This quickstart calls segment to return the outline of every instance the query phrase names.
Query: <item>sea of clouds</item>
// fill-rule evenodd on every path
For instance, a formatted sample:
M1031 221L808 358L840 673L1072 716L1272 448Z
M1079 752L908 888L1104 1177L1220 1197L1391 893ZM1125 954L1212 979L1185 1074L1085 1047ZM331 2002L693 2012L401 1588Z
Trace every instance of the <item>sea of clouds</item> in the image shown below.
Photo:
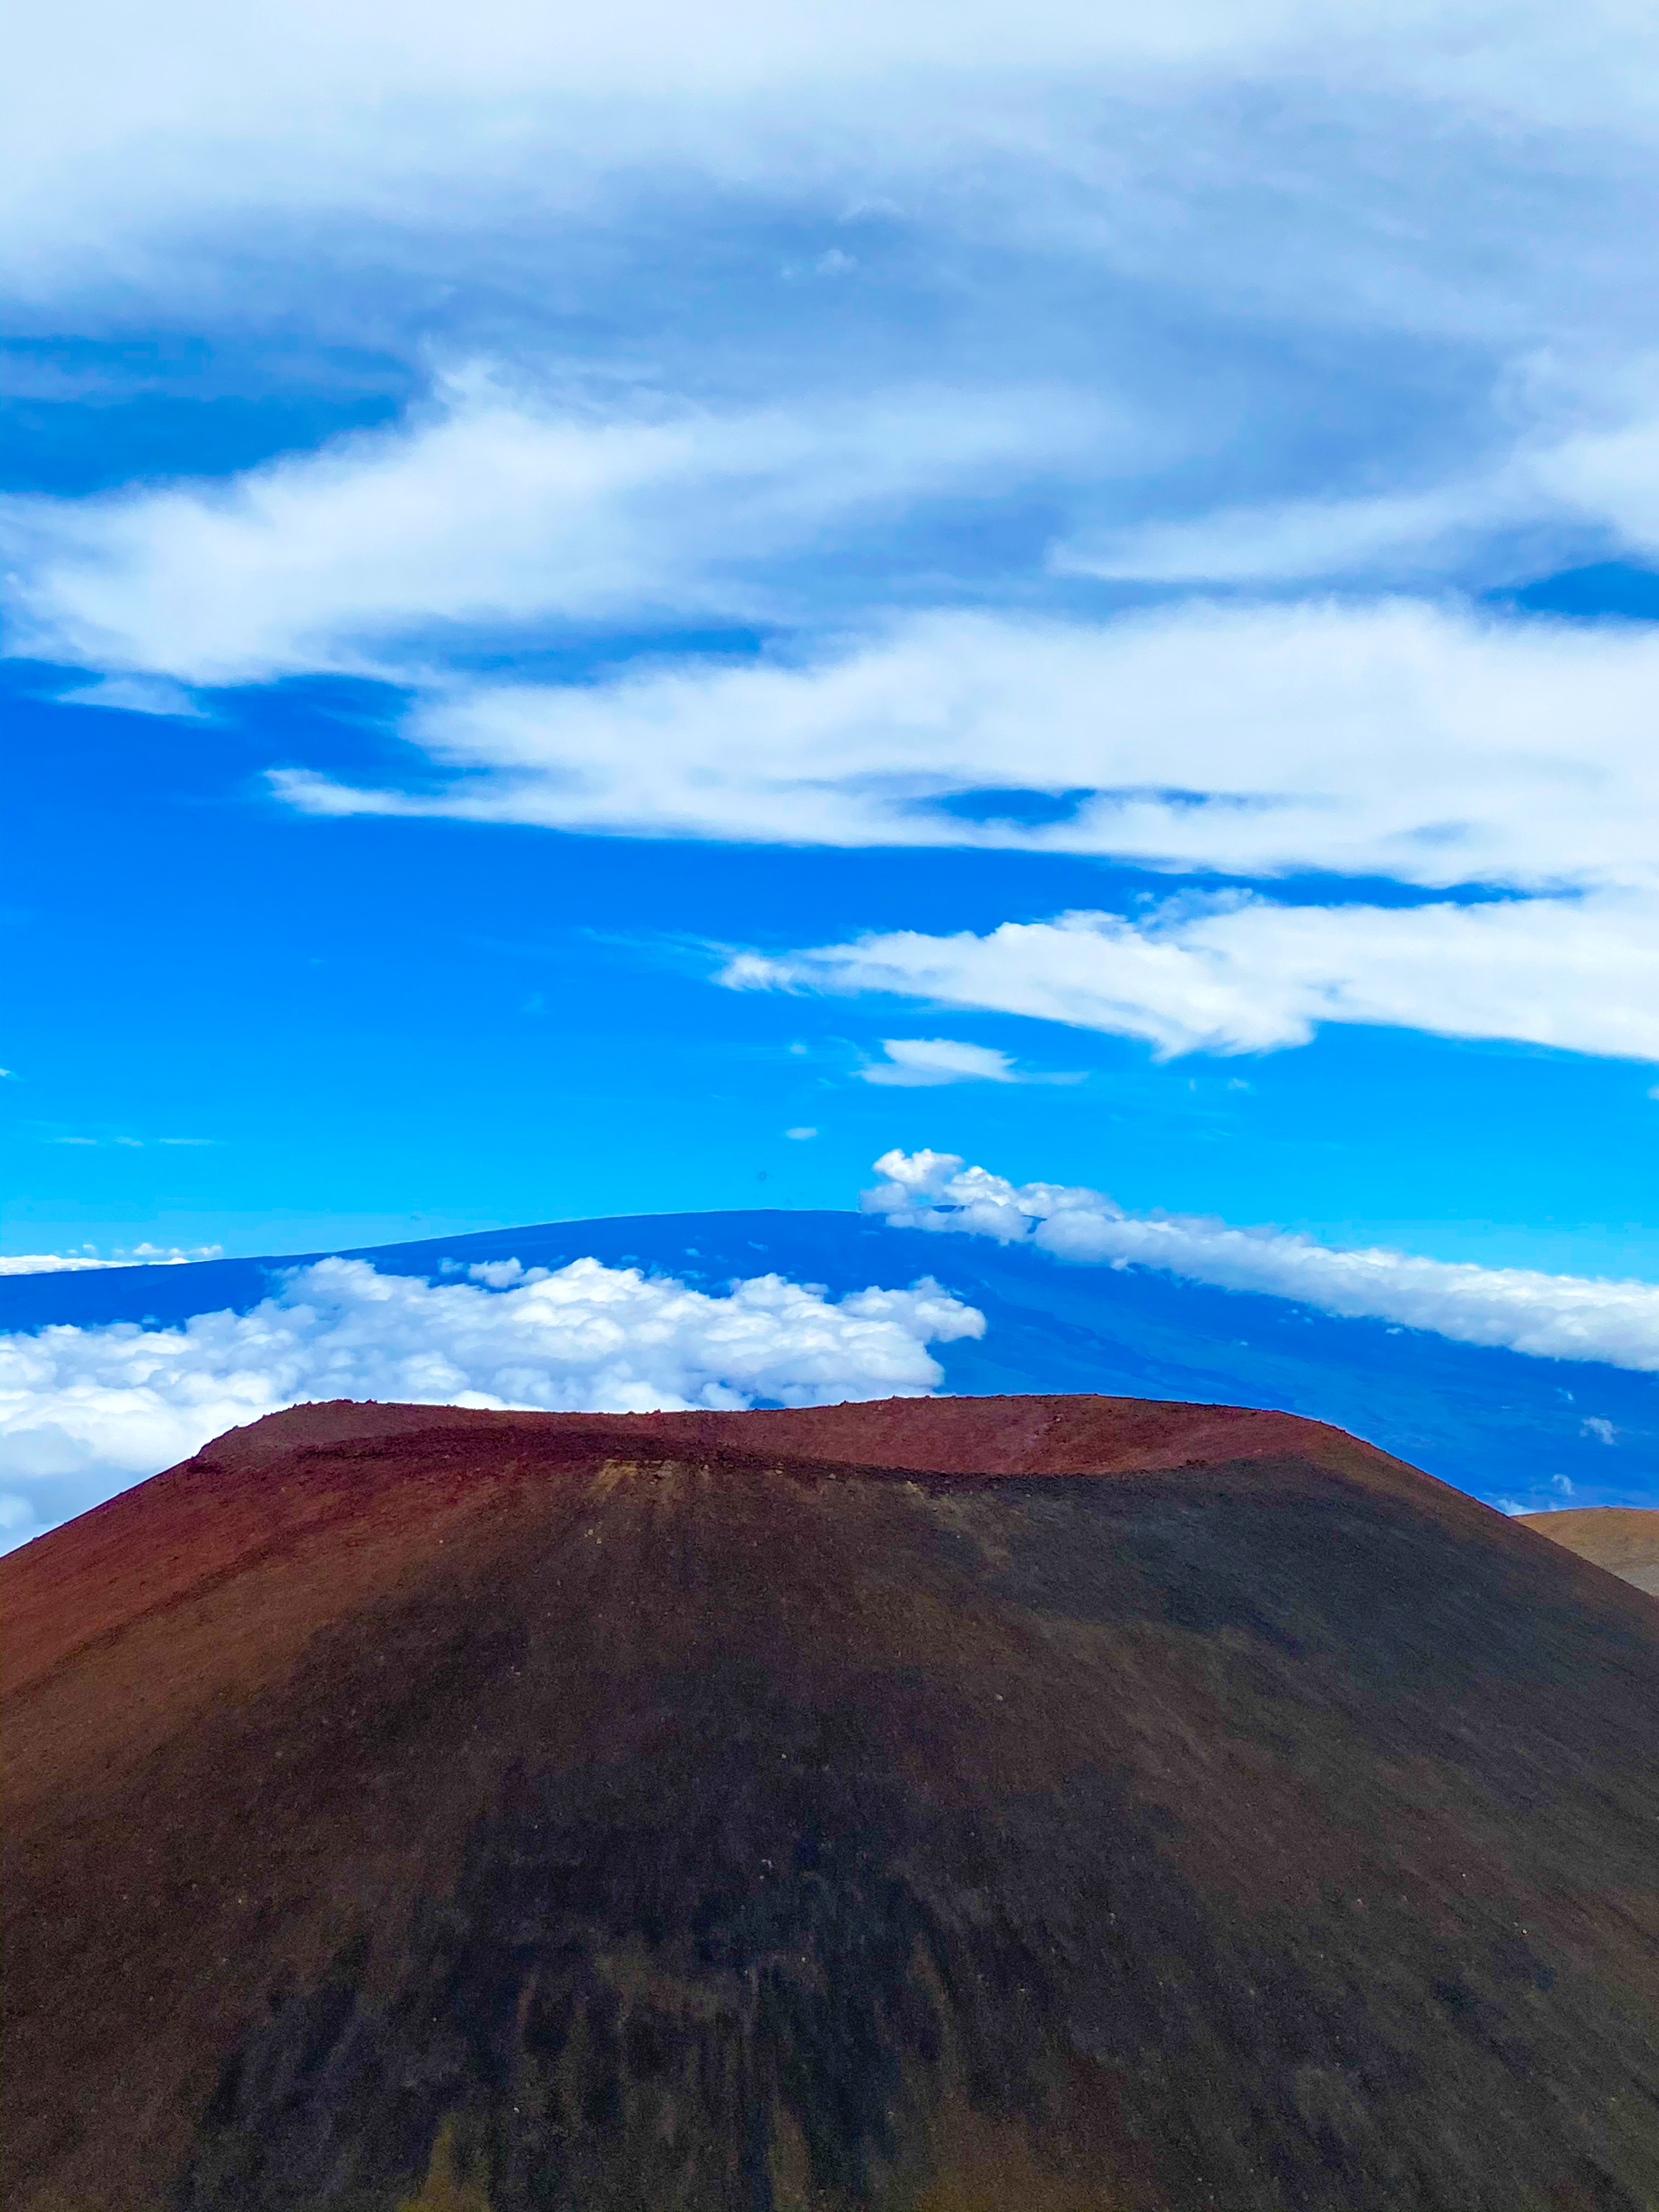
M981 1334L983 1316L925 1279L908 1289L870 1288L836 1300L774 1273L732 1284L723 1296L584 1257L555 1271L495 1261L467 1271L472 1280L438 1283L380 1273L366 1261L330 1258L295 1271L275 1295L247 1314L203 1313L178 1328L61 1326L0 1338L0 1548L9 1549L195 1451L216 1435L291 1404L343 1397L483 1407L614 1412L744 1407L760 1401L796 1405L930 1392L943 1377L927 1346Z

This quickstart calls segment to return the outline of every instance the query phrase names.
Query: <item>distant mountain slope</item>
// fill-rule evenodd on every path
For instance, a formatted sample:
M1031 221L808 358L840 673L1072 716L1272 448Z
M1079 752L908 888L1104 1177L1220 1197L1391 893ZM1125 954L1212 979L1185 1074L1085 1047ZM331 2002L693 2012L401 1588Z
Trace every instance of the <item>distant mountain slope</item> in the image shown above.
M614 1418L331 1405L274 1416L0 1561L6 1660L0 1810L0 2200L12 2212L1646 2212L1659 2198L1659 1608L1594 1565L1336 1431L1248 1409L1034 1399Z
M1597 1364L1534 1358L1371 1322L1336 1318L1285 1298L1218 1290L1142 1267L1066 1267L1040 1252L896 1228L852 1212L767 1212L641 1217L550 1224L362 1249L380 1270L440 1280L443 1267L507 1259L551 1267L583 1255L672 1274L704 1287L770 1271L828 1285L832 1294L933 1274L987 1315L984 1339L941 1346L939 1354L951 1392L1081 1390L1279 1407L1340 1425L1481 1496L1540 1504L1567 1482L1580 1502L1641 1504L1659 1499L1659 1378ZM248 1260L0 1279L0 1328L148 1321L161 1327L224 1307L246 1312L269 1293L281 1269L322 1255Z
M1540 1534L1593 1561L1650 1594L1659 1596L1659 1509L1598 1508L1516 1516Z

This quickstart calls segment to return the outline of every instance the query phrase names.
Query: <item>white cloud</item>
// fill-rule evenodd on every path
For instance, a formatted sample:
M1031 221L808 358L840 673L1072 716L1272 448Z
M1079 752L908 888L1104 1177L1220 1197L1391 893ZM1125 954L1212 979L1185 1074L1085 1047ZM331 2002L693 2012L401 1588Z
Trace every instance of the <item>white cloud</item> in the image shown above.
M1163 522L1079 537L1057 545L1053 558L1058 572L1146 582L1261 582L1437 572L1456 566L1471 542L1510 519L1492 487L1437 486L1418 494L1395 494L1344 500L1306 499L1257 507L1225 508L1188 520Z
M222 1248L217 1245L198 1247L187 1250L182 1248L160 1248L147 1242L107 1260L90 1254L0 1255L0 1276L158 1264L175 1265L219 1257Z
M1074 1077L1024 1073L1016 1067L1010 1055L1000 1050L944 1038L880 1041L887 1060L860 1069L860 1079L873 1085L902 1087L928 1087L980 1079L1005 1084L1076 1080Z
M390 361L428 393L403 420L224 477L9 502L20 647L98 674L70 698L163 715L196 710L189 689L339 671L407 681L419 773L372 790L301 767L274 779L289 802L319 813L433 814L607 834L1079 853L1259 880L1298 870L1525 890L1540 902L1486 918L1270 906L1045 922L975 939L872 936L730 975L894 992L947 1006L1044 1009L1175 1051L1292 1042L1326 1019L1400 1023L1610 1052L1648 1052L1659 800L1655 629L1600 634L1413 603L1187 605L1100 623L1078 573L1162 584L1488 580L1502 539L1523 569L1659 546L1659 421L1650 399L1657 324L1645 264L1659 127L1659 21L1618 0L1493 10L1483 1L1180 0L1161 10L911 0L883 10L722 0L692 14L641 0L580 19L497 0L466 14L368 0L253 10L79 0L32 14L9 72L13 270L76 329L277 330L333 362ZM755 665L646 663L580 684L500 680L520 653L716 623L776 624L795 644ZM1086 797L1063 821L977 820L963 799L1006 787ZM32 369L43 404L107 396L94 372ZM780 254L835 283L779 285Z
M103 1268L124 1265L123 1261L76 1255L21 1255L0 1256L0 1276L32 1274L36 1273Z
M926 614L801 664L651 667L582 687L457 684L418 708L405 733L460 778L437 796L349 790L313 775L277 779L291 800L319 811L435 814L579 830L836 845L952 845L1105 854L1162 866L1255 876L1318 869L1439 887L1472 881L1529 888L1654 878L1659 845L1659 763L1650 703L1659 689L1659 632L1641 625L1597 632L1392 601L1243 607L1194 604L1100 624L961 614ZM937 802L1007 787L1093 795L1060 822L973 821Z
M1161 1052L1260 1050L1304 1041L1326 1020L1393 1024L1632 1057L1659 1057L1659 761L1650 702L1659 691L1659 631L1638 625L1594 632L1392 601L1370 605L1187 605L1099 624L933 613L801 664L657 668L579 688L502 684L454 689L417 709L409 733L458 778L438 796L357 792L297 772L278 780L291 800L319 811L433 813L593 830L846 844L961 844L1110 855L1155 867L1263 877L1298 871L1377 876L1428 889L1474 882L1534 895L1483 904L1287 906L1259 897L1185 898L1135 917L1086 913L973 935L886 934L728 964L728 983L890 992L934 1004L1030 1014L1146 1039ZM969 818L946 801L1012 787L1090 796L1058 823Z
M1567 15L1540 0L1497 13L1476 0L1336 7L1326 0L1194 0L1152 11L1091 7L1079 0L948 8L933 0L877 9L721 0L693 12L642 0L583 15L494 0L460 15L434 4L292 0L278 12L212 10L198 0L165 0L140 17L102 0L32 15L12 41L7 229L24 273L66 263L76 276L103 252L143 264L143 242L204 222L215 206L383 215L410 205L435 222L451 203L537 179L567 202L599 176L672 164L744 178L800 179L832 162L871 191L964 152L983 161L1038 133L1090 143L1072 110L1128 94L1166 101L1214 87L1277 85L1285 100L1401 100L1531 143L1540 129L1591 141L1651 135L1659 48L1647 11L1606 0Z
M206 712L181 684L168 679L137 676L115 676L58 694L59 703L90 707L167 718L202 719Z
M1618 1431L1613 1424L1604 1418L1592 1416L1584 1418L1581 1425L1582 1433L1588 1437L1593 1437L1605 1445L1611 1446L1616 1443Z
M1215 509L1186 519L1085 532L1057 544L1051 557L1057 571L1113 580L1174 584L1400 580L1443 576L1485 565L1502 581L1545 565L1620 553L1642 561L1659 553L1659 419L1650 404L1654 362L1621 364L1611 394L1591 389L1540 395L1539 406L1549 416L1478 475L1443 477L1417 489L1346 496L1324 495Z
M1641 398L1655 327L1641 281L1656 102L1636 94L1659 37L1612 0L1576 39L1542 3L1494 21L1478 0L1400 9L1188 3L1153 25L1080 3L859 10L725 3L687 19L647 0L584 27L505 0L450 22L368 0L298 4L232 29L192 0L169 0L137 21L100 0L33 23L12 64L10 240L25 286L59 294L72 320L102 283L131 316L321 332L343 301L416 271L421 377L502 338L471 291L514 294L519 358L586 384L544 398L465 373L406 425L254 470L211 492L187 485L17 507L24 643L111 672L75 697L164 714L188 710L181 683L240 682L303 667L443 665L457 641L444 628L653 611L791 609L770 564L892 499L984 495L987 471L1064 464L1054 525L1074 567L1147 578L1348 576L1492 527L1589 520L1632 543L1659 543L1659 434ZM878 307L848 349L787 345L794 307L755 295L741 249L665 338L649 278L629 278L629 242L690 263L735 228L801 226L811 243L800 268L865 270L846 225L872 209L907 234L906 285L1008 289L1014 327L1030 284L1066 342L1030 348L1067 387L1041 389L969 339L929 394L903 386L902 317ZM1340 319L1417 428L1337 436L1335 456L1256 433L1308 397L1281 382L1309 325ZM1133 345L1111 342L1112 368L1073 341L1081 267L1146 298L1148 286L1180 290L1200 375L1162 374L1132 426L1090 395L1134 386ZM1455 440L1431 428L1414 368L1378 353L1378 331L1427 325L1475 349L1456 377L1491 386ZM1251 400L1207 371L1216 348L1263 356L1264 317L1283 349ZM612 338L579 362L570 334L598 301ZM65 398L94 389L46 363L31 372ZM956 260L966 233L1000 265L968 275ZM602 266L585 298L577 231ZM1372 489L1333 501L1307 488L1358 481ZM1030 548L1019 596L1040 585L1041 548ZM1528 373L1562 391L1516 398Z
M1197 1050L1232 1054L1302 1045L1326 1022L1401 1025L1457 1036L1517 1040L1585 1053L1659 1060L1659 896L1650 894L1384 908L1365 905L1291 907L1248 896L1176 899L1137 920L1104 913L1068 914L1047 923L1006 923L983 936L892 932L772 958L741 954L722 970L727 986L898 994L935 1003L1047 1019L1148 1042L1163 1058ZM934 1079L875 1070L869 1080Z
M1144 1265L1224 1287L1294 1298L1337 1315L1382 1319L1476 1344L1504 1346L1527 1354L1607 1363L1659 1373L1659 1283L1573 1277L1438 1261L1385 1249L1341 1249L1322 1245L1303 1235L1267 1229L1243 1230L1203 1218L1127 1214L1104 1194L1087 1188L1031 1183L1018 1187L951 1154L894 1152L874 1164L884 1182L863 1196L863 1206L902 1227L988 1236L1005 1243L1030 1243L1060 1259L1083 1264Z
M810 1126L800 1126L788 1128L784 1133L787 1139L794 1141L807 1141L816 1138L818 1133L817 1127Z
M131 489L78 500L16 495L0 504L13 545L15 649L41 658L131 672L71 696L85 702L176 713L177 682L223 685L319 670L418 675L429 658L444 659L465 629L611 619L664 610L753 613L777 601L764 564L943 491L962 495L1079 460L1121 438L1099 404L1055 392L896 389L848 404L717 413L644 393L597 401L571 392L547 398L501 387L482 368L450 377L425 415L392 429L350 434L315 452L278 459L228 481Z
M906 1087L930 1087L973 1079L1006 1083L1018 1080L1011 1056L999 1050L942 1038L908 1040L881 1040L886 1060L859 1070L861 1079L870 1084Z
M173 1329L58 1327L0 1340L0 1462L9 1482L30 1486L31 1522L7 1532L12 1544L193 1452L213 1436L287 1404L343 1396L430 1403L605 1411L742 1407L761 1397L800 1405L875 1395L924 1395L943 1378L926 1346L982 1334L983 1317L926 1279L906 1290L870 1289L835 1300L772 1274L738 1284L720 1297L585 1258L552 1273L503 1261L469 1270L486 1287L380 1275L368 1262L331 1259L295 1272L280 1293L247 1315L204 1314Z
M1588 424L1533 459L1530 465L1547 498L1552 495L1563 507L1607 523L1624 547L1641 556L1659 552L1659 418L1649 405L1633 407L1627 419L1610 425ZM1650 358L1630 363L1622 371L1646 401L1650 397L1656 363Z

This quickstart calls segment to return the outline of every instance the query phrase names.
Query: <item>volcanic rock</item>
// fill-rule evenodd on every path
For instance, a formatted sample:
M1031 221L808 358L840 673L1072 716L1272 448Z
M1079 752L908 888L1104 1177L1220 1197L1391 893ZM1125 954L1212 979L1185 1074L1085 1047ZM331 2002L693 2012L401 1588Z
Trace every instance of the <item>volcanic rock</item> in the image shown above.
M1596 1565L1330 1427L1224 1407L1040 1397L611 1418L337 1404L273 1416L0 1561L5 1636L0 2198L8 2212L1641 2212L1659 2203L1659 1607Z

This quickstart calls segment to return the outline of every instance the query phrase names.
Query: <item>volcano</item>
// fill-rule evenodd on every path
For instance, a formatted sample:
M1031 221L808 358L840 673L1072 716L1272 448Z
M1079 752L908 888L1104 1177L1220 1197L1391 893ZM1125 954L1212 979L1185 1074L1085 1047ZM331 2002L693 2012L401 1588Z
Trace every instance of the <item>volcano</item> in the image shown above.
M312 1405L255 1424L0 1561L5 1636L2 2201L9 2212L1643 2212L1659 2203L1659 1607L1638 1587L1334 1428L1255 1410L1076 1396L900 1401L792 1411L610 1417Z

